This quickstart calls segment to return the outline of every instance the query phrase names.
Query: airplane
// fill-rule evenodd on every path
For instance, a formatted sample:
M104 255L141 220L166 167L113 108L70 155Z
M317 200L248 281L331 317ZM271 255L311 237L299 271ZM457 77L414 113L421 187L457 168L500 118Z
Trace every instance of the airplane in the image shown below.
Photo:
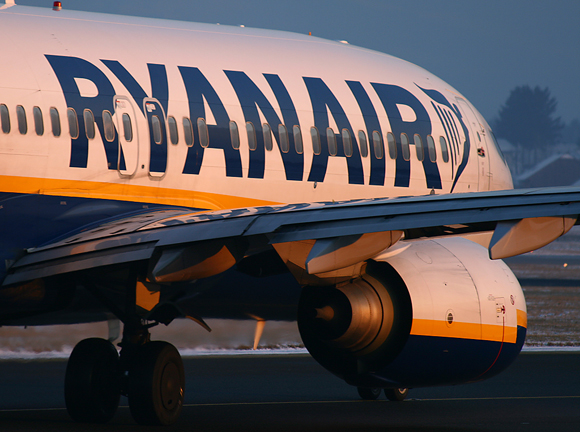
M120 353L108 339L90 338L77 343L69 359L65 379L65 400L70 417L79 422L105 423L114 417L122 394L127 396L132 417L140 424L172 424L183 407L184 375L180 354L170 343L150 340L149 328L187 316L208 329L204 318L296 319L305 348L323 367L358 389L362 398L373 399L382 388L391 399L403 400L408 388L456 384L481 380L501 372L518 356L524 342L527 324L525 299L517 279L501 259L544 246L576 225L580 210L580 190L572 188L514 191L510 172L487 122L460 92L422 68L389 55L304 34L63 10L59 1L52 9L24 7L8 2L0 7L1 54L0 71L0 254L5 264L0 270L0 326L70 324L118 319L124 324ZM284 301L299 292L297 309L284 308Z

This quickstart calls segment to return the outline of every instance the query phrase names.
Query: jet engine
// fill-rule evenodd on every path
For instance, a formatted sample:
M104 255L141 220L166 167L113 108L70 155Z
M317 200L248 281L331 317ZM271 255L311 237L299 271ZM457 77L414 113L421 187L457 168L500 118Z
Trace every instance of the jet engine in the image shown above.
M359 278L331 286L306 286L299 301L298 326L305 345L313 357L324 367L349 383L361 387L406 388L436 385L456 384L484 379L496 374L507 367L517 356L524 342L527 322L525 301L519 282L502 260L491 261L485 248L462 237L399 243L367 262Z

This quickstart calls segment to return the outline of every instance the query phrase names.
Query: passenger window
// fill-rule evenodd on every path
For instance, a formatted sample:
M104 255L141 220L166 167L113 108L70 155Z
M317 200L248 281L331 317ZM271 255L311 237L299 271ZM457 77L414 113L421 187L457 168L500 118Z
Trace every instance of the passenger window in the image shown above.
M231 144L233 149L238 150L239 150L240 144L239 132L237 124L235 121L230 121L229 124L230 134Z
M401 140L402 154L403 158L405 161L409 161L410 159L409 139L406 133L401 133Z
M414 134L414 142L416 150L417 159L420 161L424 161L424 152L422 140L419 134Z
M303 144L301 132L300 128L298 125L294 125L293 128L293 134L295 146L295 149L298 154L302 154L303 152Z
M44 124L41 110L38 106L34 106L36 107L33 107L33 116L35 127L35 131L38 136L42 136L44 133Z
M264 142L265 149L268 151L272 151L273 147L272 136L272 132L270 127L268 123L264 123L262 126Z
M397 152L396 141L393 133L388 131L387 135L387 139L389 155L390 159L395 160L397 157Z
M126 142L131 142L133 137L132 124L131 118L130 118L129 114L125 113L122 116L124 138Z
M159 117L157 115L153 115L151 118L151 125L153 133L153 136L155 144L160 145L162 142L163 137L162 133L161 124Z
M172 116L168 116L168 123L170 136L170 140L173 145L177 145L179 139L178 135L178 131L176 119Z
M332 128L330 128L330 127L326 129L327 140L328 150L330 155L332 156L336 156L337 152L336 136Z
M280 124L278 127L279 134L280 140L280 147L282 152L287 153L288 153L289 149L289 138L287 129L284 125Z
M189 118L185 117L183 119L183 125L184 137L186 144L187 147L192 147L193 145L193 131L191 122Z
M4 104L0 104L0 120L2 125L2 129L3 133L9 133L11 128L10 127L10 119L8 107Z
M431 162L436 162L437 158L436 149L433 137L429 134L427 137L427 145L429 158Z
M384 156L384 148L381 134L377 131L373 131L372 137L373 139L373 145L375 156L378 159L382 159Z
M18 125L19 132L22 134L26 134L27 132L27 122L25 110L23 106L22 105L18 105L16 109Z
M358 134L358 138L361 156L366 158L367 156L368 158L368 147L367 138L365 132L359 129Z
M249 148L251 151L255 151L257 148L257 140L255 128L252 122L247 122L246 124L246 128L248 140L248 144Z
M441 136L440 137L440 145L442 156L443 162L446 163L449 161L449 156L447 143L445 137Z
M69 126L69 132L72 139L77 139L79 135L79 131L77 114L73 108L68 108L67 111L67 118Z
M83 112L83 115L86 135L88 139L94 139L95 137L95 129L94 116L91 110L87 109L86 108Z
M320 135L318 129L315 127L311 127L310 132L311 132L311 136L313 152L316 155L320 155L321 151L321 146Z
M60 118L58 110L54 107L51 107L49 112L50 112L51 125L52 129L53 136L58 137L61 135L61 129Z
M209 145L209 137L207 125L205 119L202 118L198 118L197 122L199 138L200 140L200 144L202 148L207 148Z
M111 113L109 111L105 110L102 117L103 119L103 124L105 137L106 141L111 142L114 140L115 136L115 130Z
M346 157L351 157L353 153L352 141L350 131L347 129L342 129L341 136L342 134L343 149Z

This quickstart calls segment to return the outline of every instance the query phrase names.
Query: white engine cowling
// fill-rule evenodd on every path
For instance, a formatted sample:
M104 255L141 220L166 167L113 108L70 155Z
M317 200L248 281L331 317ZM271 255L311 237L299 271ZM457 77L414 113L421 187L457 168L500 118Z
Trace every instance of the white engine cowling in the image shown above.
M316 360L329 370L354 385L373 387L414 387L460 383L483 379L496 374L509 365L521 350L525 337L527 315L524 296L519 283L509 268L500 260L489 260L487 249L461 237L400 243L368 262L362 276L345 283L330 287L305 287L299 305L298 324L305 345Z

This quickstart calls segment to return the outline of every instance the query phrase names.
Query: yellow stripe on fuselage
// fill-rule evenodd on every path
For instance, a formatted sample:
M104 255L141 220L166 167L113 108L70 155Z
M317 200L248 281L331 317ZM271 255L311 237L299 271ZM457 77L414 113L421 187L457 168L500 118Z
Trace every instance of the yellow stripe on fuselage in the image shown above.
M439 320L413 319L411 334L413 335L454 338L480 340L511 343L516 343L517 339L517 327L527 327L527 315L525 311L517 310L517 326L503 326L502 324L484 324L459 322L455 321L450 324L445 321Z
M71 180L10 176L0 176L0 191L7 193L30 194L125 201L199 208L211 210L217 210L280 204L273 202L243 197L160 187L159 185L153 186L143 186L124 183L111 183Z

